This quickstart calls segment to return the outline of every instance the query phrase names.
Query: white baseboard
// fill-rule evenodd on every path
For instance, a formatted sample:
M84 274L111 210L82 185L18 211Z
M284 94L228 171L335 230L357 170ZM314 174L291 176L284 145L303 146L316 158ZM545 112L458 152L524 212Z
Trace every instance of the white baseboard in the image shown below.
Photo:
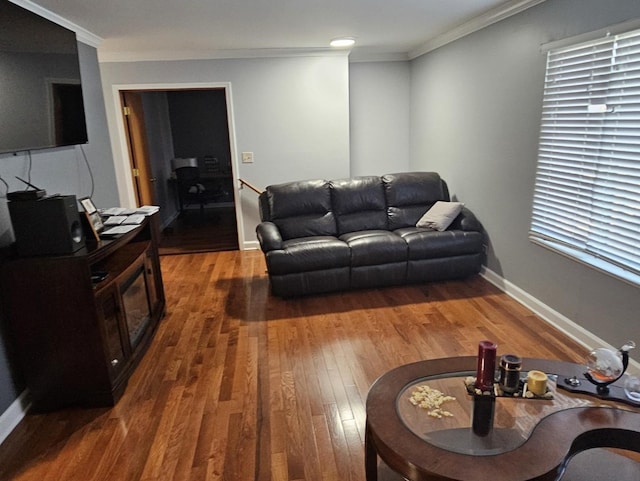
M242 250L256 250L260 249L259 241L255 240L253 241L247 241L243 242Z
M27 413L31 404L29 401L28 390L24 390L5 412L0 415L0 445L5 440Z
M554 310L539 300L517 286L506 280L491 270L483 267L480 273L481 276L504 292L515 300L529 309L543 320L588 349L592 349L598 347L604 347L615 350L619 349L621 346L613 346L560 313ZM631 359L629 365L628 371L636 376L640 371L640 363Z

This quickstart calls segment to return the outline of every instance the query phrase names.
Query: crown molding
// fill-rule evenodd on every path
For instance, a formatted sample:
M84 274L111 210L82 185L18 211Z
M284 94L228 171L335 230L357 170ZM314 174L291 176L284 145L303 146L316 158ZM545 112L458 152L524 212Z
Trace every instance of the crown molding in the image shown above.
M68 29L76 33L77 40L92 47L97 48L102 43L103 39L96 35L60 16L28 0L9 0L10 2L22 7L36 14Z
M291 57L348 57L351 51L347 49L330 49L324 48L293 48L271 49L239 49L217 50L206 52L182 51L121 52L103 51L98 50L98 59L99 63L155 61L207 60L230 59L284 58Z
M408 58L412 60L445 45L491 25L512 16L522 12L547 0L512 0L466 22L430 40L421 46L408 52Z
M357 49L355 49L349 57L349 63L381 62L387 62L408 61L410 60L406 52L387 52L389 53L362 52Z

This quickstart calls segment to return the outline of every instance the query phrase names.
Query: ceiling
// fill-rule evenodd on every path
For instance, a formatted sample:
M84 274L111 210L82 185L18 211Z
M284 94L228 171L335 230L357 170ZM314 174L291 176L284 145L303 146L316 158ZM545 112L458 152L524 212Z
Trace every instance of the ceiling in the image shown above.
M119 61L239 57L326 52L330 39L341 36L353 36L357 43L349 55L352 60L411 59L443 44L537 4L544 0L259 0L34 0L11 0L77 31L81 41L84 33L98 49L99 61Z

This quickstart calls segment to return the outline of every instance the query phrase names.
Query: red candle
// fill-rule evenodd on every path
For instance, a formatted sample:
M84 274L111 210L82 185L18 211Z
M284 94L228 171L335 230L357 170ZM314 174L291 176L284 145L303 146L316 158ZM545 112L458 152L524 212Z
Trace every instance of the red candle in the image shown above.
M493 387L495 375L495 367L497 344L488 340L482 340L479 344L477 363L476 387L484 391L493 390Z

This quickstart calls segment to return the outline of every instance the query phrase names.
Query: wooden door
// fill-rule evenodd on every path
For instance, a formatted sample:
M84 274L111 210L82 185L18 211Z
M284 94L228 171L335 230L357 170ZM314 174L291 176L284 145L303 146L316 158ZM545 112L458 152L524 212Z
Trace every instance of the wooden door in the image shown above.
M124 122L131 162L131 168L133 184L138 206L156 204L155 186L154 184L156 180L153 175L149 158L143 106L141 93L132 91L123 91L121 94L121 103L123 107Z

